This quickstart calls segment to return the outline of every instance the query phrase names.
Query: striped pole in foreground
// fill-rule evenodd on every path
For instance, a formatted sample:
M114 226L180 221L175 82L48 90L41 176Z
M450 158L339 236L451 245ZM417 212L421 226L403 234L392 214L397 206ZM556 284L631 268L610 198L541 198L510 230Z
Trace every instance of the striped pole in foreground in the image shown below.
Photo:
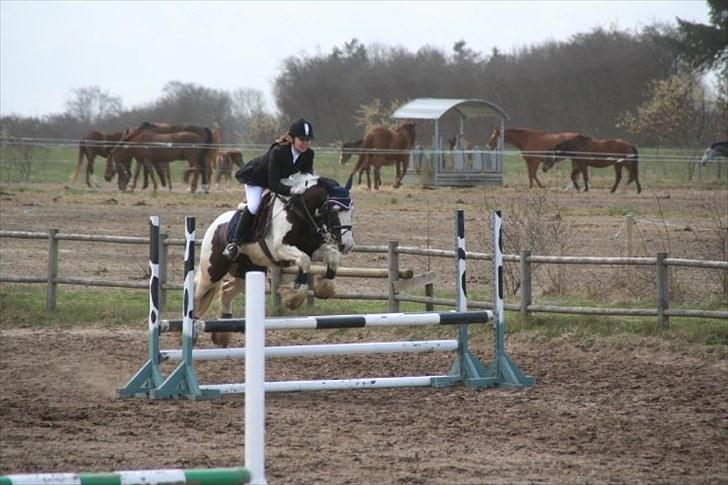
M236 485L248 483L250 479L250 473L244 468L216 468L214 469L193 469L189 470L173 469L129 471L121 471L106 473L60 473L38 474L16 474L4 476L0 476L0 485L155 485L178 484L215 485Z

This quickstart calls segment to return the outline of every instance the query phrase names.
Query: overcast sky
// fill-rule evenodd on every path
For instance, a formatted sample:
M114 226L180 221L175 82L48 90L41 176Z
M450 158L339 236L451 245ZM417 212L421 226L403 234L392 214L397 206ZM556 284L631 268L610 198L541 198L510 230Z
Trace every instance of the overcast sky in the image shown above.
M708 6L704 0L554 1L493 1L469 2L379 1L218 2L210 1L121 2L0 0L0 113L38 116L66 111L64 104L75 88L97 86L109 94L121 97L126 109L159 99L166 82L177 81L232 91L241 87L262 90L272 107L272 86L285 58L295 55L325 53L355 37L367 46L374 43L404 47L413 53L426 44L451 53L453 44L462 39L474 50L489 54L494 46L505 52L550 40L567 41L574 33L587 32L598 26L634 30L659 21L674 24L676 17L708 24Z

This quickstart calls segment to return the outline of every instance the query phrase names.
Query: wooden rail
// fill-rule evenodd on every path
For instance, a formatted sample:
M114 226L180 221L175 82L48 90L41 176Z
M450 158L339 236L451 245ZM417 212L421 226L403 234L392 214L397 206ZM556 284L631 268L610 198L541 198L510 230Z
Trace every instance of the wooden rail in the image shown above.
M519 255L503 255L503 261L520 264L521 286L520 303L504 305L507 310L519 311L526 318L533 313L549 313L614 316L656 316L659 328L669 328L669 317L728 319L728 311L715 311L691 309L671 309L669 303L669 267L683 267L713 269L728 271L728 261L714 261L677 258L669 258L667 253L658 253L656 257L604 257L531 255L529 251L524 251ZM657 283L656 288L656 304L654 308L612 308L557 306L537 304L532 301L532 267L533 263L542 264L644 266L655 267ZM332 298L348 300L371 300L388 301L389 312L398 312L400 302L423 303L428 311L432 311L435 305L455 307L455 300L448 298L435 298L434 293L435 274L414 275L412 270L400 268L399 255L408 255L455 258L455 251L447 250L401 246L393 241L387 245L359 246L354 248L354 252L388 254L388 268L338 268L337 277L379 278L388 280L388 293L370 294L338 293ZM59 241L82 241L107 243L149 245L149 237L132 237L58 233L58 229L52 229L47 232L0 231L0 238L33 239L48 239L48 271L42 276L0 275L0 282L15 283L45 283L47 287L46 307L50 311L55 311L57 286L61 284L71 285L147 289L148 282L113 281L94 278L59 276L58 271ZM180 290L182 286L167 283L168 250L170 246L184 246L184 239L169 238L163 233L160 240L160 305L164 308L167 290ZM473 260L491 260L491 253L467 252L467 258ZM489 302L470 300L467 304L473 308L491 309L493 305ZM408 295L403 293L415 286L425 286L425 296ZM324 273L323 266L313 265L313 272ZM281 273L274 270L273 275L274 280L280 281ZM285 269L281 272L285 275L290 271ZM314 300L311 293L309 304Z

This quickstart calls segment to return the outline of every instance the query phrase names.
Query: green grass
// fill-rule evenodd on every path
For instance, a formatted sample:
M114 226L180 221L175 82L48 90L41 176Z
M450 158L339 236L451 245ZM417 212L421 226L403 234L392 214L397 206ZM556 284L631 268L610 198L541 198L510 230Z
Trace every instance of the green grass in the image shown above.
M693 187L703 187L708 188L725 187L728 182L728 166L723 171L722 179L717 179L717 164L697 168L691 163L700 157L699 152L692 150L642 148L640 152L640 179L644 188ZM76 163L77 148L73 146L44 148L38 147L23 151L14 146L0 146L0 183L66 183ZM333 178L343 183L356 163L353 158L345 166L338 163L339 154L333 146L313 146L317 152L315 166L316 171L325 176ZM527 168L524 160L517 151L509 149L504 166L504 179L507 186L520 186L528 181ZM571 169L570 161L559 162L547 175L539 170L538 176L546 186L562 188L568 182ZM590 173L592 187L609 188L614 181L614 171L611 167L604 169L592 169ZM187 164L181 162L171 164L173 179L177 184ZM94 166L97 179L102 181L106 160L97 156ZM388 167L381 172L385 184L392 184L394 180L394 168ZM254 150L243 150L244 161L248 161L261 153ZM85 175L83 166L78 180L83 181ZM689 175L691 168L696 170L691 181ZM30 180L24 179L27 172ZM626 175L622 183L626 182Z
M507 333L520 339L542 342L570 341L584 348L607 345L617 348L647 346L667 348L677 352L712 356L723 359L728 358L728 324L725 320L672 318L669 330L658 330L655 317L616 317L534 314L525 322L517 311L506 313ZM57 311L50 313L45 310L45 290L39 286L19 285L0 287L0 329L23 327L104 326L114 327L125 326L146 328L148 305L146 292L135 290L59 290L57 297ZM290 315L347 314L380 313L388 311L386 301L367 301L317 300L312 308L305 304L296 312L281 312ZM430 327L414 330L406 327L393 329L396 338L444 338L453 336L449 328ZM168 309L162 313L161 318L181 318L181 299L177 293L169 294ZM418 312L424 310L422 304L402 303L400 312ZM242 299L238 298L233 310L235 315L244 315ZM490 338L481 332L474 333L478 346ZM448 309L436 307L436 312Z

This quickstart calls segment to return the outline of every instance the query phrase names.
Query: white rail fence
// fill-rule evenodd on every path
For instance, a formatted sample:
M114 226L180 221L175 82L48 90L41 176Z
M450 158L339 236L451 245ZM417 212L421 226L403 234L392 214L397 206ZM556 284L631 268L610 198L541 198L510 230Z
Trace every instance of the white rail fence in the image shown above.
M728 261L718 261L672 258L664 251L653 257L616 257L548 256L533 255L527 250L518 255L503 255L504 262L520 264L521 289L519 303L505 305L505 309L519 312L526 318L534 313L548 313L588 315L656 317L659 328L669 328L669 317L728 319L728 311L691 309L670 309L669 267L701 268L728 271ZM655 306L650 308L615 308L560 306L534 303L532 297L532 264L576 265L649 266L655 267L656 281ZM423 303L427 311L432 311L435 305L455 307L455 299L436 297L434 293L434 272L415 276L412 271L400 267L399 255L412 255L455 259L455 251L404 246L393 240L388 245L355 247L354 252L388 254L388 268L338 268L337 277L384 278L388 280L386 293L363 294L355 293L338 293L332 298L346 300L371 300L388 301L389 312L398 312L400 302ZM47 232L0 231L0 238L31 239L44 239L48 241L47 271L45 275L32 276L0 274L0 283L34 283L47 285L46 307L48 311L55 311L57 304L57 289L59 285L148 289L147 281L115 281L107 279L59 275L59 247L61 241L80 241L140 245L150 245L150 237L134 237L60 233L54 228ZM168 283L168 251L171 246L184 246L184 240L171 238L162 234L160 240L160 307L165 308L167 290L181 290L182 285ZM473 308L492 309L492 302L470 300L468 305ZM468 259L491 260L491 253L467 252ZM281 277L280 269L271 275L271 286L275 288ZM417 287L424 288L424 296L410 295L405 292ZM278 295L274 292L272 302L274 307L281 305ZM313 272L324 270L313 265ZM309 294L309 303L313 303L313 296Z

